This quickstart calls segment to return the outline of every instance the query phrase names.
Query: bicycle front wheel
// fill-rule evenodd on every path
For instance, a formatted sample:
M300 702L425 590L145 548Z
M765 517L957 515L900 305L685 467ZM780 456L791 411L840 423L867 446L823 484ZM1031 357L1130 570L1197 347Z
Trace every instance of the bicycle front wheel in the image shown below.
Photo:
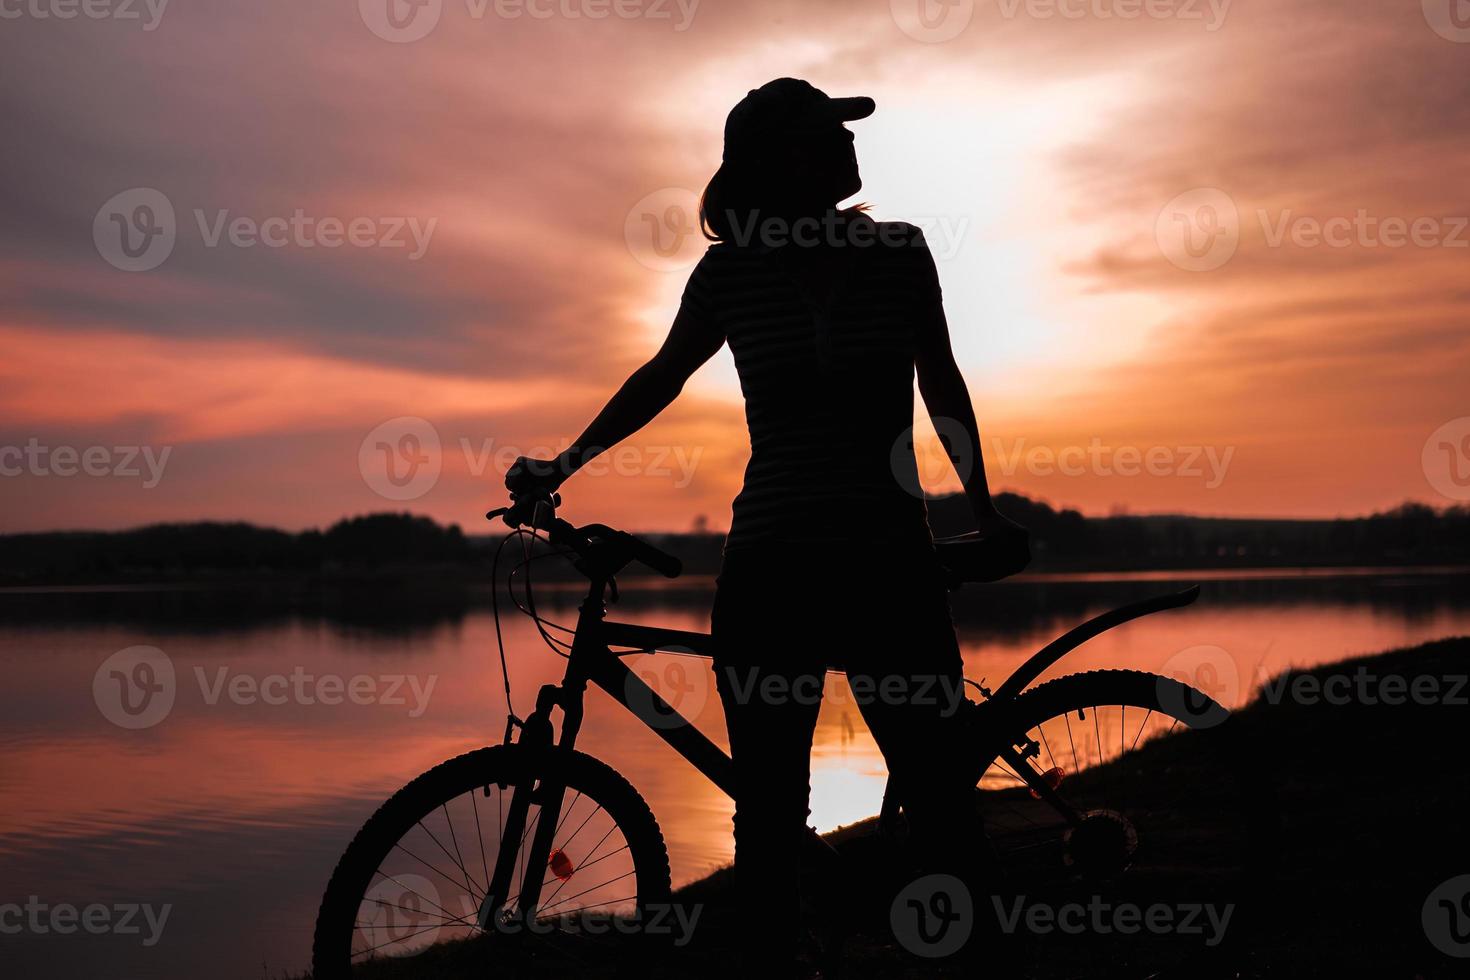
M512 977L533 963L539 968L575 961L578 947L618 931L615 924L639 921L649 909L670 901L670 873L666 846L653 814L633 787L611 767L578 752L532 751L515 744L472 751L433 768L403 787L368 820L339 861L322 900L313 943L314 980L422 974L424 970L461 970ZM537 868L527 859L546 800L543 783L565 786L549 858ZM517 786L535 787L518 846L501 848ZM528 916L515 908L523 881L534 875L544 877L537 909ZM514 861L505 895L488 895L499 859ZM416 958L408 973L395 970L395 960Z

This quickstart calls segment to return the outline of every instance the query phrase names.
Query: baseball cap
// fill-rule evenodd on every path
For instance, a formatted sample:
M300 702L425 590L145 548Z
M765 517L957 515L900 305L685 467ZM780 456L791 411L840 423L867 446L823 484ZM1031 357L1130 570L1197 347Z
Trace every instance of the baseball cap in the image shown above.
M759 148L769 140L813 128L865 118L875 111L875 101L867 97L832 98L805 80L783 77L751 90L728 114L725 126L725 158Z

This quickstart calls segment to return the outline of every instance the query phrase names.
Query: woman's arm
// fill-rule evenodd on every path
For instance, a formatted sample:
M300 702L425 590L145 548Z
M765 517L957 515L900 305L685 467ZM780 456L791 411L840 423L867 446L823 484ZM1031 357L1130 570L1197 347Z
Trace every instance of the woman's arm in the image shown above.
M1017 526L995 510L986 476L978 425L966 383L954 357L946 318L937 296L931 310L925 313L919 328L916 355L916 375L921 396L947 454L961 479L979 530L983 534L1018 530ZM957 423L961 445L954 445L951 437Z
M552 461L519 458L506 474L506 486L514 492L534 488L553 490L590 460L638 431L653 419L676 398L693 372L717 352L724 343L723 333L686 305L681 307L661 348L651 359L632 374L574 443Z

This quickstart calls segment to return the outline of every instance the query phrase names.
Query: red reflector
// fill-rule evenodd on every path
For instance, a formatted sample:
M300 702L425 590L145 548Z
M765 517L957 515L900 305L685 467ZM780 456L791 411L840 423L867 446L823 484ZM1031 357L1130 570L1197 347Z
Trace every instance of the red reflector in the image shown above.
M575 870L571 861L562 850L558 849L551 853L548 863L551 871L557 878L564 882L571 878Z
M1065 776L1064 770L1060 767L1055 767L1041 774L1042 781L1050 788L1054 790L1059 787ZM1034 789L1030 791L1033 798L1040 799L1042 795Z

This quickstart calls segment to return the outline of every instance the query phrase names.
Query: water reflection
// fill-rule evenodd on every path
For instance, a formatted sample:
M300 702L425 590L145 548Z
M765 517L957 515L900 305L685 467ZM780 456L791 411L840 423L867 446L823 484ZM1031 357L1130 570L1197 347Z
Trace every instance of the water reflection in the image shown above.
M105 961L109 976L261 976L304 968L319 893L350 834L389 792L438 761L499 740L505 712L486 591L437 583L320 588L301 583L286 589L268 586L0 592L0 657L7 682L0 697L1 781L8 805L0 809L0 901L172 903L163 940L151 948L128 936L0 937L20 975L69 976L93 973ZM1052 674L1116 667L1168 671L1185 651L1222 651L1235 671L1216 696L1237 705L1276 671L1470 631L1470 581L1464 574L1274 574L1269 578L1222 578L1207 582L1200 603L1108 632L1069 656ZM730 859L729 802L606 696L591 691L581 745L627 775L650 803L668 839L676 883L690 880ZM1180 585L1153 575L1118 581L1052 577L957 594L956 616L969 676L994 686L1044 642L1104 608ZM817 732L813 763L813 822L824 830L875 813L886 773L842 677L831 676ZM110 723L94 696L94 676L109 654L133 646L157 647L174 671L174 702L158 724L130 731ZM694 658L634 656L629 662L723 746L723 722L708 663ZM627 590L616 617L684 629L707 629L710 583L653 591ZM507 622L517 706L524 715L538 685L559 679L562 663L520 618ZM543 612L570 622L577 594L544 592Z

